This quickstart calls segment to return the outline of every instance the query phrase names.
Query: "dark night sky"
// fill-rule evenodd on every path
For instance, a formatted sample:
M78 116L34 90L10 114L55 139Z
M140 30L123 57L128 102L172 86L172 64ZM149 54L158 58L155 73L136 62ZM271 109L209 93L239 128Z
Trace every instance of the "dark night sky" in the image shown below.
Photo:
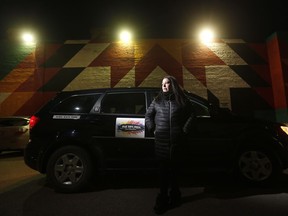
M171 0L161 1L154 0L138 1L116 0L89 1L85 0L68 2L68 1L43 0L31 1L5 0L1 2L0 15L1 38L6 38L8 29L19 28L26 26L36 30L41 38L45 40L54 39L90 39L90 28L105 28L116 29L124 24L132 28L138 38L189 38L193 36L200 25L205 23L209 24L215 28L220 38L241 38L247 40L254 41L264 40L273 33L277 31L288 31L288 16L284 6L284 1L276 0L244 0L240 1L236 0Z

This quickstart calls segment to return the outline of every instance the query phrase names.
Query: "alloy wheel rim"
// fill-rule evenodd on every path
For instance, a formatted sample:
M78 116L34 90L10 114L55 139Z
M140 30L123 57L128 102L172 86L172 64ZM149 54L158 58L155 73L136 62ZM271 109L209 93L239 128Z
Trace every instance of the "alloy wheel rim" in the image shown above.
M239 160L239 168L241 173L248 179L254 181L262 181L267 179L271 176L272 172L272 168L273 168L271 160L267 157L267 155L261 152L257 151L249 151L242 154Z
M76 183L80 180L84 173L84 164L82 160L77 155L70 153L68 153L63 155L56 161L54 169L55 171L55 176L58 182L65 185L71 185Z

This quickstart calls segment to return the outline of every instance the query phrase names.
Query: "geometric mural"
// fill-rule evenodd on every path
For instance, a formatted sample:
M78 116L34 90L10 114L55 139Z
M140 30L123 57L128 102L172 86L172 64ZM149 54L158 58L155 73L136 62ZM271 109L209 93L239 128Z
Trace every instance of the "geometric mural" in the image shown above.
M275 106L273 80L271 73L271 56L269 57L268 49L266 44L248 43L240 39L228 40L221 40L208 44L202 44L197 41L180 39L150 39L127 44L116 42L103 43L92 40L68 40L63 43L39 44L28 52L20 52L13 54L18 56L18 61L12 69L7 56L0 72L0 109L1 115L31 115L50 99L58 92L71 90L108 87L124 87L159 86L164 75L169 74L175 76L178 81L185 89L208 99L213 103L217 103L222 107L226 107L235 112L245 115L252 115L262 118L281 121L277 117L277 111ZM0 46L5 49L10 47Z

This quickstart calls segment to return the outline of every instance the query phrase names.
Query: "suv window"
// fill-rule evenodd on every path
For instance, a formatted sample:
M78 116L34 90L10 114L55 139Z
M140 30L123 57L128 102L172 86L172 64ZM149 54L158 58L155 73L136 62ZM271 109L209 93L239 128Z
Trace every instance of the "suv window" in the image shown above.
M145 98L145 94L143 93L110 93L106 94L102 102L101 111L104 113L109 113L128 114L145 114L146 110Z
M94 95L87 95L73 96L63 101L55 107L53 108L52 112L55 113L89 113L93 106L97 100L101 95L102 94L96 94Z

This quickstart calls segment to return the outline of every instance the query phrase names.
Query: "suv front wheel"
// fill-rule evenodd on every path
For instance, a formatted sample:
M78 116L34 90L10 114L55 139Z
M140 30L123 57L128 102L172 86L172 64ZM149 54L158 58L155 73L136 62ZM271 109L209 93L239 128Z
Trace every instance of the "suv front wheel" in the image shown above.
M92 163L89 154L82 148L75 146L64 146L53 153L50 158L48 162L47 169L47 174L48 182L52 184L55 190L63 192L76 192L81 190L88 186L92 171Z
M270 182L273 178L274 180L279 172L279 166L276 161L277 161L274 157L270 152L263 150L258 149L260 148L250 148L252 149L248 149L241 151L238 157L238 175L239 173L241 179L245 180L246 182L255 183L259 183Z

